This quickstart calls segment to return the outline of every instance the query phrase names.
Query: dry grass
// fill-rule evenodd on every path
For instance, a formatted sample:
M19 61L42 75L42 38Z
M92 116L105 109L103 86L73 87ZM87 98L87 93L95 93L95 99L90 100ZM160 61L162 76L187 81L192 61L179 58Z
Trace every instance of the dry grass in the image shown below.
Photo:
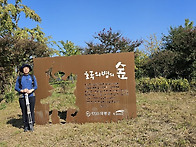
M0 111L0 146L37 146L46 147L73 146L71 147L80 146L124 146L122 147L132 146L196 146L196 93L187 92L189 93L159 93L137 94L137 118L129 120L124 120L114 123L97 123L75 124L70 123L68 124L60 124L54 125L50 124L46 125L35 125L35 132L23 132L22 126L21 115L18 101L8 104L6 108Z

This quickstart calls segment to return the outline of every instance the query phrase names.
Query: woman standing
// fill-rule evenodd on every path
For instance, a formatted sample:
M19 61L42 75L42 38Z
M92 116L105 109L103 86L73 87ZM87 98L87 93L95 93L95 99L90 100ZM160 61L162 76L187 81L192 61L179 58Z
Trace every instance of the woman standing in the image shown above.
M24 125L24 130L25 132L29 130L32 131L33 131L29 126L27 111L26 103L25 99L25 95L27 92L30 105L30 109L32 118L33 125L35 121L34 118L34 114L35 100L35 96L34 92L37 88L37 83L36 79L34 75L30 75L29 72L33 71L32 70L31 66L27 64L25 64L21 66L20 71L21 73L22 71L23 75L17 77L15 88L16 91L19 92L20 95L19 99L20 107L22 112L22 116Z

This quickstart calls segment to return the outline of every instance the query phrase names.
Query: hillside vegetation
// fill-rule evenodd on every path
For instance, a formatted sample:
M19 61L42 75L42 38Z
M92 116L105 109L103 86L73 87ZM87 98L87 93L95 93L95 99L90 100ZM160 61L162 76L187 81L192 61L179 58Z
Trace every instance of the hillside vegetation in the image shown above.
M11 103L6 104L6 108L1 105L0 116L0 146L33 146L46 147L55 146L55 147L64 146L134 146L196 146L196 109L195 105L196 101L196 92L163 93L159 92L155 93L137 93L137 118L128 120L124 120L116 122L106 123L87 123L83 124L63 123L54 125L50 123L46 125L35 125L35 132L23 132L22 123L22 118L18 102L16 99Z

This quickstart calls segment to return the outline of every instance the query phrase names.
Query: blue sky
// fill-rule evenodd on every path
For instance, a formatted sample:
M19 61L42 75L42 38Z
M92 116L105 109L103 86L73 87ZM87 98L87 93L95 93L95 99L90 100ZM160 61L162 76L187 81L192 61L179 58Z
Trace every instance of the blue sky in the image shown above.
M159 38L164 34L168 34L169 26L176 27L183 24L186 18L196 23L196 0L23 0L22 3L26 5L32 9L41 17L42 21L41 23L37 23L27 19L21 18L19 25L22 27L26 27L31 28L36 27L37 24L43 29L42 31L48 36L52 36L52 40L58 41L62 40L64 41L68 40L73 42L76 45L82 47L86 47L85 42L94 41L93 36L95 33L99 32L105 27L107 31L111 27L114 32L120 31L123 36L128 38L133 41L139 39L147 39L147 37L155 33Z

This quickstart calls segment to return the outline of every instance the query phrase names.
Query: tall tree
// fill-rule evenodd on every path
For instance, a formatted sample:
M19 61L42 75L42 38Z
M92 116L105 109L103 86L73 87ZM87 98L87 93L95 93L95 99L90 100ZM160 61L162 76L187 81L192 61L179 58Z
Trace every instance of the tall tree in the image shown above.
M18 24L18 23L20 19L21 12L24 12L26 18L29 18L37 22L41 22L41 19L38 14L36 14L34 10L31 9L25 5L22 4L22 0L16 0L15 3L15 4L8 3L8 0L0 0L0 34L3 37L5 35L14 33L15 30L19 29Z
M148 58L146 58L146 63L145 61L142 67L147 71L143 73L147 73L146 74L148 73L148 76L153 77L155 77L160 76L160 72L158 70L157 64L159 64L155 62L159 60L156 60L156 58L157 58L160 51L161 51L162 41L158 40L156 34L153 34L146 38L149 38L143 41L145 42L143 44L145 48L145 53L147 54Z
M176 60L178 57L177 53L170 51L164 50L162 50L152 54L150 57L146 58L146 59L143 65L142 66L142 70L143 68L145 75L143 76L149 76L147 77L153 78L158 77L173 78L177 77L176 72L177 70L175 66L176 62Z
M196 28L194 25L193 27L193 22L191 22L187 19L185 20L185 24L184 26L180 25L179 27L170 27L169 34L169 35L163 37L164 45L164 49L170 51L175 52L178 56L175 60L175 67L176 71L175 71L177 76L175 77L187 78L188 80L195 79L196 79Z
M149 57L144 52L139 50L140 49L136 49L134 53L135 57L135 77L138 79L143 77L146 76L145 68L143 67L146 63L144 62L147 62Z
M41 18L33 10L26 6L22 4L22 0L16 0L14 4L8 3L8 0L0 0L0 82L0 91L2 94L5 90L10 91L11 91L12 85L15 79L16 73L16 68L24 62L32 62L32 58L35 57L49 56L52 52L52 51L53 50L48 47L49 41L49 37L45 37L44 33L38 25L34 28L33 29L27 28L20 28L18 25L18 21L19 23L21 13L24 13L26 18L30 18L32 20L37 22L41 22Z
M85 54L97 54L112 53L123 52L127 52L134 51L135 48L141 45L142 41L140 40L132 41L126 38L122 37L122 34L118 32L113 32L111 28L107 31L104 29L101 31L95 36L94 35L94 39L96 39L100 42L99 43L87 42L86 43L88 47L85 50Z
M145 39L143 44L145 48L145 52L146 52L148 56L151 56L155 53L160 51L162 46L162 41L157 38L156 34L152 34L148 37L147 38L149 39Z

